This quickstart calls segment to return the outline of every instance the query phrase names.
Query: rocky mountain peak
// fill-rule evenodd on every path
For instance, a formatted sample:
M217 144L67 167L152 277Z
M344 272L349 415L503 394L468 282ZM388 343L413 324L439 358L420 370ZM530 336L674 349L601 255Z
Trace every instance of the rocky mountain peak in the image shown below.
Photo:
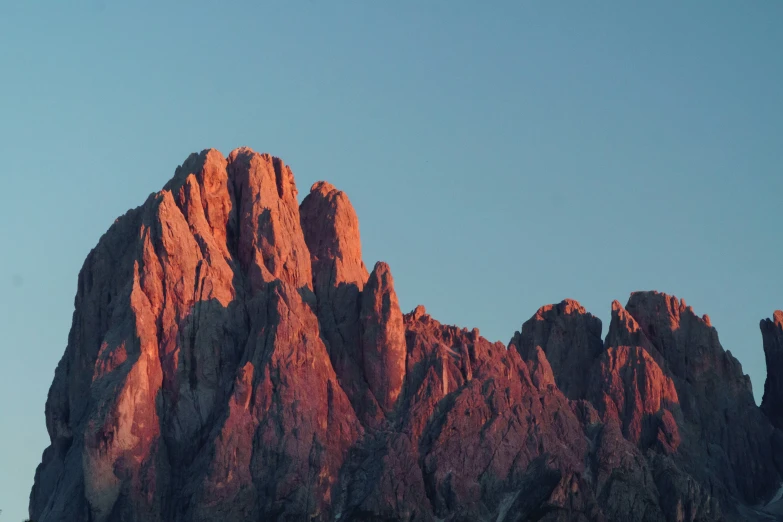
M615 300L608 335L602 340L602 322L571 298L539 308L506 345L488 342L477 330L440 323L421 306L403 316L389 265L379 261L369 273L363 261L358 219L346 194L326 182L316 182L299 206L292 170L278 158L242 147L225 156L212 148L189 156L160 191L115 221L88 256L80 272L71 332L48 395L45 414L51 444L44 452L30 497L30 519L40 522L312 520L317 521L384 520L612 521L748 520L757 517L782 480L783 311L761 323L769 374L761 410L754 405L748 378L737 361L721 346L707 316L698 317L684 301L658 292L634 292L625 307Z
M587 385L587 375L584 369L590 367L604 349L601 334L602 325L600 319L590 314L576 300L566 299L557 304L552 304L541 307L530 319L523 324L520 332L516 332L510 343L526 361L537 358L536 350L539 346L546 356L559 388L571 399L584 398Z
M363 261L358 218L346 194L334 188L331 184L322 181L314 184L300 206L300 218L307 245L310 251L313 270L314 282L315 286L349 284L354 284L361 291L369 276Z
M362 362L366 378L372 392L384 412L391 412L402 389L406 368L406 347L404 323L389 266L383 262L377 262L371 274L363 292L360 318L361 332Z

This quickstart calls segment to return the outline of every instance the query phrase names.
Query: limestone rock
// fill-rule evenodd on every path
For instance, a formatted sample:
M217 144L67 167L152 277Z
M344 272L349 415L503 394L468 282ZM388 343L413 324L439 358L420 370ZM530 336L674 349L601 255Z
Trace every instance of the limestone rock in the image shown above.
M647 447L657 440L659 425L664 431L663 440L667 442L669 451L674 451L679 443L679 437L677 425L668 420L672 417L668 408L678 404L678 397L673 381L663 374L662 370L647 352L641 347L618 346L608 348L602 356L594 394L596 403L606 422L609 418L616 419L623 428L623 435L633 443ZM662 421L665 414L667 418L668 426Z
M762 334L767 370L767 377L765 382L764 393L761 408L773 424L779 429L783 429L783 311L778 310L773 313L773 319L766 319L761 321L760 326Z
M378 262L375 266L363 291L360 317L361 335L361 360L364 373L371 391L383 411L389 413L393 410L398 397L401 391L405 375L406 359L405 329L390 270L386 263Z
M767 499L777 490L780 477L773 460L772 427L754 401L749 377L743 373L740 363L721 346L716 330L681 299L658 292L634 292L625 306L648 340L663 359L663 371L672 378L677 391L683 422L680 465L688 473L711 488L714 496L734 496L752 505Z
M634 292L625 308L615 301L608 336L601 340L601 323L573 299L541 308L506 345L482 338L477 331L439 323L421 306L403 316L388 265L378 262L369 275L362 260L358 220L347 196L324 181L314 185L300 207L292 172L280 159L241 147L225 157L213 149L189 156L162 190L117 220L89 254L79 275L72 327L46 402L46 425L51 441L37 470L30 500L30 518L39 522L312 520L317 521L464 521L471 520L567 522L753 520L781 483L783 436L780 425L783 312L761 324L769 371L762 410L754 404L749 382L737 361L722 348L707 316L699 317L679 299L655 292Z
M516 332L510 343L516 347L523 359L527 361L532 360L536 357L536 348L541 347L552 369L557 385L568 398L577 399L584 397L588 382L588 374L585 370L591 366L603 350L603 342L601 338L601 320L589 313L575 300L567 299L556 305L548 305L540 308L533 317L524 323L520 332Z
M72 331L47 402L47 423L52 441L37 472L29 507L32 520L204 520L320 513L324 517L331 509L330 495L347 451L363 431L334 373L320 337L318 321L306 300L311 284L310 257L299 222L293 177L280 160L243 148L225 158L212 149L189 157L161 192L151 195L144 205L119 218L90 254L81 272Z
M300 207L300 217L306 243L310 252L313 277L313 286L317 300L317 312L323 337L333 366L340 382L363 423L372 426L378 425L383 419L383 413L375 396L371 391L364 373L360 321L362 291L369 277L363 262L358 220L347 195L325 182L316 182Z

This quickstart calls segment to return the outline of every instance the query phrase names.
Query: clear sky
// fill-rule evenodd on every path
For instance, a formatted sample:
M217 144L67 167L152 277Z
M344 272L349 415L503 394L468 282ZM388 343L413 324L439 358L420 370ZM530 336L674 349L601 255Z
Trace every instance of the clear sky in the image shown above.
M213 146L225 154L241 144L282 157L293 168L302 198L315 180L326 179L348 193L359 215L366 263L389 262L404 312L421 303L439 320L481 330L489 339L506 341L542 305L571 297L608 323L611 300L626 301L631 291L655 289L684 297L698 314L709 313L724 345L740 359L760 401L765 367L758 322L783 306L780 227L783 222L783 1L550 2L362 1L321 0L238 3L115 1L62 2L0 0L0 239L0 332L0 522L23 520L35 469L47 442L43 407L54 369L67 343L78 272L86 255L115 218L161 188L189 153Z

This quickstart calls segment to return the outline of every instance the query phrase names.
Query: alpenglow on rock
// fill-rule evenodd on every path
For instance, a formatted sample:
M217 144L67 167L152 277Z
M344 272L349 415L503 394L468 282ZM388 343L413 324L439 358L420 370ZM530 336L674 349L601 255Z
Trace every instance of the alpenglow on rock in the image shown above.
M362 258L358 218L346 194L325 182L315 183L300 205L292 171L280 159L241 147L225 157L213 149L189 156L162 190L118 219L89 254L79 275L71 332L49 393L45 414L51 444L44 452L30 497L30 518L38 522L314 520L318 521L649 521L768 520L779 506L767 505L781 486L783 463L783 313L761 323L769 371L762 408L754 404L749 381L736 360L722 348L712 324L677 298L656 292L635 292L625 306L615 301L608 335L602 340L602 322L572 299L540 308L507 345L486 341L477 331L441 324L420 306L407 315L401 312L389 265L379 261L369 273Z

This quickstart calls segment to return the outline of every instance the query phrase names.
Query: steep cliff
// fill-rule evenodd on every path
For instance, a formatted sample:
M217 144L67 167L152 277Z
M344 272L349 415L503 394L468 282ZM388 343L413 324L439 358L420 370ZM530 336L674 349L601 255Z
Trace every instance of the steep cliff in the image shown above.
M401 312L389 265L379 261L369 273L363 261L357 215L346 195L324 181L314 184L300 206L292 172L280 159L240 147L226 158L213 149L189 156L162 190L117 220L88 256L79 276L72 327L64 354L57 368L44 412L51 443L43 454L29 502L32 521L413 520L675 521L764 519L763 505L780 488L782 386L783 314L761 324L769 372L762 409L754 404L749 381L732 355L723 350L707 317L699 317L681 300L655 292L634 293L625 307L615 301L607 339L601 339L601 322L573 299L542 307L506 345L488 342L477 331L438 323L421 305L407 315Z
M777 428L783 429L783 311L776 309L772 319L765 319L760 322L766 363L768 371L761 408Z

